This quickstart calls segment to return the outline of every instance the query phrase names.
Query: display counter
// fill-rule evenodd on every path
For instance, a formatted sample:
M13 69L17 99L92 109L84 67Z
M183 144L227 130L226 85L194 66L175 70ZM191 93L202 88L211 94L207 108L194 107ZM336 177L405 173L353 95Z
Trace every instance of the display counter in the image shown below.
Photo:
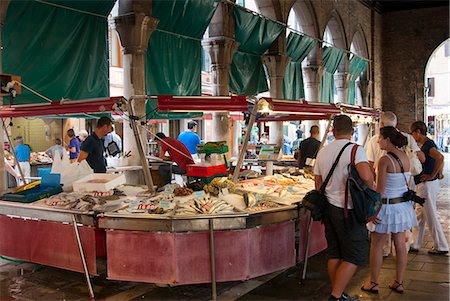
M170 284L191 284L211 282L211 256L214 256L215 264L216 282L245 280L291 267L295 265L295 220L298 216L297 206L286 206L280 209L248 214L184 217L137 217L120 214L105 214L99 218L99 227L106 229L106 236L108 255L108 279ZM210 238L211 230L213 231L214 241L213 253L211 253Z
M97 275L96 258L105 256L104 239L104 234L102 230L96 228L96 220L93 213L80 213L79 211L50 208L42 208L33 204L28 204L0 201L0 254L4 256L78 272L83 272L83 267L74 230L73 219L75 218L80 235L88 270L91 275Z

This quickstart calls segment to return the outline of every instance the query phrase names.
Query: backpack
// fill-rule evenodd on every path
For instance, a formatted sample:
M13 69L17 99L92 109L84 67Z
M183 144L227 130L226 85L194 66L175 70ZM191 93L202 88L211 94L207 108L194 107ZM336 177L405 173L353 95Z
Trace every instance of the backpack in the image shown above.
M344 213L346 219L348 216L348 211L347 207L349 196L351 196L353 204L353 210L356 221L363 224L367 222L369 218L377 213L381 207L382 203L381 198L381 194L368 187L360 177L356 168L355 158L358 145L355 144L352 149L351 154L351 162L348 167L348 178L346 183Z

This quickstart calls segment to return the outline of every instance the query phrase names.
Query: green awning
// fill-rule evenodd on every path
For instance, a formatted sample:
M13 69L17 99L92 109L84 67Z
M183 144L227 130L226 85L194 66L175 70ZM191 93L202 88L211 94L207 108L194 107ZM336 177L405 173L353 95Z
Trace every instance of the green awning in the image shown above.
M83 99L103 97L109 96L109 86L108 41L107 16L114 4L115 0L68 1L60 0L53 0L49 3L27 0L12 0L9 5L2 34L3 42L3 73L21 76L24 84L44 96L54 101L58 101L64 98L73 99ZM46 102L47 101L23 88L22 93L15 98L14 104L25 104ZM9 102L9 98L4 98L5 103Z
M35 118L47 119L51 119L51 118L55 119L59 118L60 119L74 118L95 119L99 119L104 116L109 118L112 119L112 114L110 113L95 113L91 114L74 114L62 115L42 116L38 116Z
M238 51L234 54L230 70L230 91L236 94L241 95L252 96L262 92L268 91L267 79L264 70L261 58L263 54L284 30L284 26L280 24L238 8L233 8L235 23L235 37L239 45Z
M325 68L322 78L321 87L321 97L320 101L327 103L334 103L334 91L335 87L334 82L334 75L343 59L346 54L343 50L337 48L331 47L323 47L323 64Z
M283 89L284 99L300 99L305 97L302 70L302 62L317 44L316 40L310 37L291 32L288 36L287 41L287 53L291 59L289 63L286 67L285 76L283 82Z
M180 0L176 1L158 0L152 0L152 11L153 17L160 20L156 30L151 35L145 60L146 90L148 95L159 95L164 94L184 96L201 95L201 40L218 4L218 0Z
M361 58L356 56L353 56L350 60L349 65L350 77L349 90L349 94L348 103L351 104L355 104L356 92L356 80L367 67L368 63L367 60Z
M186 113L182 112L161 112L157 110L157 100L153 98L149 99L147 99L146 104L146 114L147 120L174 120L187 119L200 118L204 115L200 112L191 113L187 112Z

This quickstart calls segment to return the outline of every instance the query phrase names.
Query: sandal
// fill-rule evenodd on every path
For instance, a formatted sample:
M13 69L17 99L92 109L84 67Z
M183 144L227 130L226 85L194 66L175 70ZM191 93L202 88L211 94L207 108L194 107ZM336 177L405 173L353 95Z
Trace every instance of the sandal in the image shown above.
M378 294L379 292L379 290L374 288L379 285L379 284L372 281L370 281L371 287L367 289L365 287L365 283L361 288L361 290L369 293Z
M403 294L404 293L403 283L400 283L396 280L394 280L394 284L396 285L389 285L389 288L394 291L400 294ZM403 289L399 289L399 287L402 287Z
M443 255L448 254L448 251L443 251L437 250L433 248L434 249L429 250L428 253L428 254L439 255Z

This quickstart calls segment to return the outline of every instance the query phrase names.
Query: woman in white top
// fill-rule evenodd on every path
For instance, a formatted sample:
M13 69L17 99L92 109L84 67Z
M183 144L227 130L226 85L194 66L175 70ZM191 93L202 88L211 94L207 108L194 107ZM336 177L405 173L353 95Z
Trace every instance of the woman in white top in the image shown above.
M370 255L371 279L361 287L362 290L372 293L378 293L378 279L383 258L383 247L387 234L391 233L394 241L396 252L396 278L389 286L390 289L398 293L404 293L403 281L407 263L407 254L405 238L405 231L417 225L417 219L411 202L403 200L402 196L408 189L407 185L410 178L410 160L401 148L407 144L407 138L403 135L394 127L388 126L380 129L379 145L382 150L385 150L387 154L381 157L378 164L377 183L377 191L381 193L383 198L383 204L377 215L371 218L368 226L372 226ZM401 172L401 167L397 157L403 166L404 173Z

